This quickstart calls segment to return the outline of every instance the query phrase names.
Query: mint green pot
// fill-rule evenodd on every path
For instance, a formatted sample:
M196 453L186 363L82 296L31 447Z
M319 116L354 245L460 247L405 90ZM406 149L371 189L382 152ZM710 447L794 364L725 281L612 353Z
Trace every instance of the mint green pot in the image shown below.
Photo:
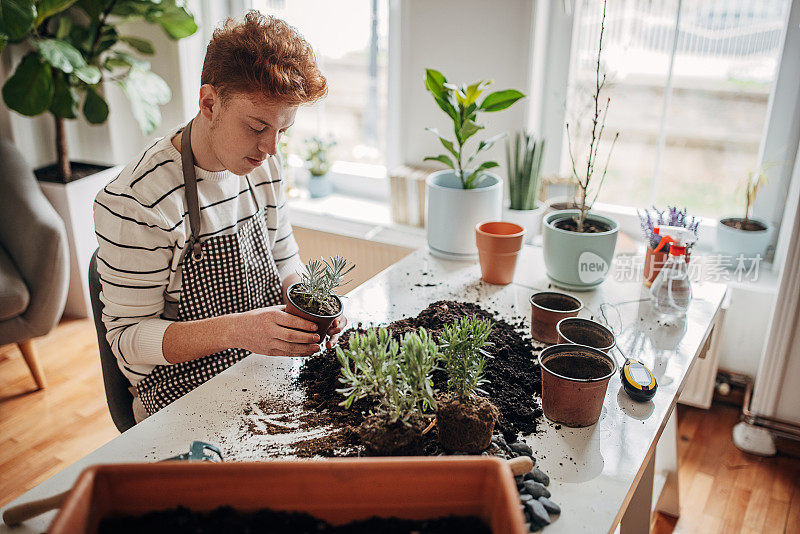
M577 233L556 228L555 223L566 218L570 218L579 214L579 210L564 210L551 213L544 217L542 226L544 258L547 275L554 285L571 290L590 290L601 284L605 279L611 268L620 226L612 219L599 215L590 213L587 218L610 226L611 230L599 233Z

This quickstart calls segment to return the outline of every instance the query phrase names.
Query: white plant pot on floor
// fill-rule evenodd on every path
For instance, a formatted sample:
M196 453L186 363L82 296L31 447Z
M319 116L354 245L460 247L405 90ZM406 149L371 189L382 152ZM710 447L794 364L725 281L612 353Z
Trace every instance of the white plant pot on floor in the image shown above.
M432 173L426 180L426 227L428 246L433 255L450 259L473 259L477 257L477 250L475 238L475 226L481 222L501 220L503 182L497 175L485 172L479 186L473 189L463 189L459 178L452 169Z
M502 213L502 220L514 223L524 227L527 230L525 240L526 243L532 243L534 239L541 232L541 222L544 211L544 204L540 204L532 210L518 210L508 207L504 207Z

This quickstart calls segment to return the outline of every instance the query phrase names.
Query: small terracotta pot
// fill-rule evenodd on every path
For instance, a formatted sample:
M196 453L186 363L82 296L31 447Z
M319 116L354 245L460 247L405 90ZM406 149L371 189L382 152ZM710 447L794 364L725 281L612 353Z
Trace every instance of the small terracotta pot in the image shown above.
M477 246L483 281L493 284L505 285L512 282L518 255L522 247L525 232L525 228L517 224L503 221L493 221L478 224L475 228Z
M646 287L650 287L666 262L668 257L668 253L663 251L656 252L649 246L647 245L644 265L643 278L643 282ZM690 253L687 252L685 256L687 264L688 265L690 258Z
M583 427L595 424L600 416L609 380L617 369L616 361L605 353L592 347L570 344L561 344L548 347L542 350L539 356L539 361L542 374L542 408L545 416L552 421L571 427Z
M334 295L339 305L339 312L334 315L319 315L307 311L295 303L291 297L291 290L300 283L294 283L287 290L287 302L285 311L293 315L306 319L315 323L318 327L316 332L320 337L320 341L324 340L325 336L333 321L343 314L343 304L341 300L338 296Z
M581 300L573 296L558 292L549 291L532 294L530 301L532 310L531 327L531 335L535 340L546 343L555 343L559 340L555 325L562 319L569 317L575 317L583 307Z
M589 346L600 350L608 354L612 350L615 345L615 335L605 326L598 322L583 318L573 317L560 320L556 326L559 344L566 343Z

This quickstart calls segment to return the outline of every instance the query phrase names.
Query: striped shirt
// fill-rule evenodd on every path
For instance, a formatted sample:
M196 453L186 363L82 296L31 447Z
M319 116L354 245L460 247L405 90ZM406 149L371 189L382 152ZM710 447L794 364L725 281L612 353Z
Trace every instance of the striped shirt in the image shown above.
M97 266L102 288L100 298L104 306L102 317L107 330L107 339L123 373L134 386L158 365L169 365L163 354L162 343L165 330L174 321L163 318L165 308L174 310L181 297L181 259L191 233L185 195L180 153L170 142L180 129L175 129L147 149L97 194L94 204L94 221L99 246ZM201 217L201 239L234 233L258 212L250 189L255 191L259 206L265 211L270 244L281 280L303 268L287 214L281 176L273 176L269 161L246 176L237 176L228 171L210 172L195 166ZM275 168L281 168L278 158L274 156Z

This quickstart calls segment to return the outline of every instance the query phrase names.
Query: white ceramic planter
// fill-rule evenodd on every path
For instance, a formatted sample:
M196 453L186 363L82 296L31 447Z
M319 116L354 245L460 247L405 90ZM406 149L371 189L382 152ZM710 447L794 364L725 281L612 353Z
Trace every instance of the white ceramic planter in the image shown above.
M762 220L752 220L763 225L767 228L761 231L746 231L733 228L721 223L724 218L717 222L716 241L715 251L719 254L732 257L732 265L736 265L738 256L743 255L745 259L752 259L759 255L764 259L766 250L771 240L773 230L772 226Z
M588 214L589 219L604 223L612 229L605 232L595 233L579 233L559 229L555 225L559 220L576 215L578 210L554 211L543 217L542 227L544 258L547 275L556 286L572 290L589 290L601 284L610 272L620 226L612 219L592 213Z
M541 225L542 215L544 211L544 204L541 204L532 210L518 210L507 207L503 207L502 220L514 223L524 227L527 231L525 241L527 243L531 243L535 237L541 232Z
M426 230L429 249L436 256L453 259L473 259L477 257L477 250L475 238L475 226L481 222L500 220L502 208L503 182L496 174L485 173L480 185L473 189L462 189L460 180L452 170L434 172L426 179Z

